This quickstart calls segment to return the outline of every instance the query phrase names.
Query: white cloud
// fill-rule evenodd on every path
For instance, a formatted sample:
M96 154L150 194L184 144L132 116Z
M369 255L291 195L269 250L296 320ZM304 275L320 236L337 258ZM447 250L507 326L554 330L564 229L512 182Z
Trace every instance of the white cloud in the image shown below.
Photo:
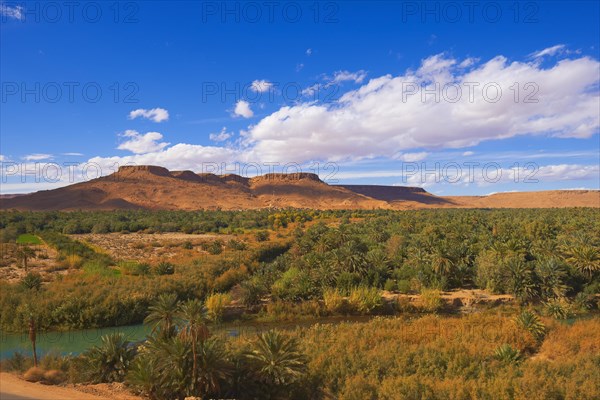
M310 48L306 50L306 54L307 56L311 56L313 51L312 50L311 48Z
M600 124L600 100L597 92L599 61L586 57L559 61L549 68L543 68L536 62L509 62L506 58L499 56L465 71L456 67L458 61L437 55L424 60L420 68L395 77L387 75L369 80L359 88L345 93L338 101L328 105L311 102L306 102L281 108L249 128L246 140L256 159L272 161L287 160L296 161L322 159L334 161L375 157L391 157L400 151L418 148L452 148L471 147L483 141L503 139L523 135L543 135L566 138L588 138L598 131ZM425 96L423 89L412 96L407 85L424 86L436 93L434 81L438 83L438 101L431 95ZM493 90L485 94L482 89L491 85L501 88L503 94L496 103L488 100L495 95ZM463 94L458 97L450 89L444 94L443 87L448 83L459 85ZM511 88L516 82L521 86L520 96L516 102ZM533 89L538 91L533 98L536 102L525 102L525 94L531 94ZM536 84L523 90L528 82Z
M23 7L21 6L11 6L1 3L0 4L0 16L12 19L20 20L24 20L25 16L23 12Z
M296 65L296 72L300 72L304 67L304 64L302 63L300 63Z
M255 92L258 93L263 93L269 91L273 85L271 82L264 80L256 80L252 82L250 89Z
M543 49L530 54L531 57L535 58L539 58L545 56L553 56L561 53L565 50L566 46L563 44L559 44L554 46Z
M464 156L471 156L475 154L473 151L466 151L461 154Z
M402 161L409 162L415 162L420 161L426 158L429 154L428 152L418 152L414 153L406 153L400 154L394 157L395 158Z
M5 156L0 154L0 162L8 161L7 160L7 158Z
M164 137L160 132L149 132L143 135L134 130L127 130L121 135L130 139L120 144L116 149L130 151L136 154L145 154L160 151L170 144L166 142L157 142Z
M343 71L338 71L334 73L334 76L332 80L333 83L339 83L347 81L352 81L356 83L362 83L368 74L363 70L355 72Z
M458 65L461 68L467 68L473 65L479 61L479 59L475 58L468 58L464 60Z
M226 127L223 127L221 131L218 133L211 133L209 136L210 140L211 140L215 142L222 142L227 140L233 136L233 134L227 131Z
M169 120L169 114L167 110L162 108L154 108L152 109L138 109L134 110L129 113L129 119L134 119L140 117L148 119L158 123Z
M207 164L215 165L218 168L223 162L232 163L240 159L240 154L235 150L228 148L216 146L205 146L180 143L162 150L143 154L138 154L121 157L95 157L89 160L90 163L96 163L101 166L103 170L110 171L117 162L117 165L158 165L163 166L171 170L191 170L199 172L206 171Z
M234 111L235 116L240 116L245 118L249 118L253 117L254 113L251 109L250 105L247 101L243 100L239 100L236 104Z
M35 161L50 160L54 157L50 154L34 153L36 154L32 154L22 157L25 161Z
M83 156L84 154L76 152L65 152L67 153L62 153L62 155L69 156Z

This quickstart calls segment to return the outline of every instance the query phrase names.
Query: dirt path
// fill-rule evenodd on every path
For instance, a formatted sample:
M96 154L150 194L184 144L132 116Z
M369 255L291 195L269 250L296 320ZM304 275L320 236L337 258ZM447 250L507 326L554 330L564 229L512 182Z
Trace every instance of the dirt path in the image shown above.
M0 400L103 400L138 399L134 396L128 396L112 393L107 393L104 395L95 395L84 392L71 387L64 387L44 385L39 383L31 383L21 379L14 375L7 373L0 373Z

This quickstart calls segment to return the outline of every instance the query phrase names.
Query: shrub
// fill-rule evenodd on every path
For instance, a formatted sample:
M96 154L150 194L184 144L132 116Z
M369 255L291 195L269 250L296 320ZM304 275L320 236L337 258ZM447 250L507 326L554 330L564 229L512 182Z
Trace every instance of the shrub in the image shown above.
M545 335L545 327L536 315L530 311L524 310L517 316L514 319L515 324L520 328L528 332L539 343L542 341Z
M59 370L49 370L44 373L44 381L48 383L53 384L55 385L60 384L66 381L66 376L64 372Z
M33 382L40 382L44 380L44 370L38 367L31 367L31 368L27 370L23 376L26 381Z
M23 288L30 290L39 290L41 287L42 282L41 275L38 273L29 272L21 281L20 284Z
M572 316L572 306L566 299L562 298L555 298L547 301L544 305L545 307L545 311L547 315L557 319L567 319Z
M444 303L439 290L435 289L422 289L420 297L420 305L423 311L428 312L436 312L440 311L443 307Z
M398 287L397 288L397 283L395 280L391 279L387 279L385 283L384 288L387 291L396 291Z
M325 308L328 312L333 314L340 313L344 311L346 307L346 301L344 297L338 289L332 288L328 288L323 291L323 299Z
M264 242L269 240L269 236L270 236L268 231L264 231L258 231L255 233L255 237L256 241L260 242Z
M23 372L31 366L32 360L24 356L21 352L16 352L8 359L7 359L5 364L3 362L3 366L5 365L7 369L9 371Z
M231 288L247 276L248 272L246 267L242 265L238 268L229 269L224 272L214 281L214 289L217 291L222 292L230 290Z
M220 293L216 293L211 295L206 299L205 304L207 311L208 316L212 321L217 322L222 319L225 307L230 304L231 300L230 296L227 294Z
M355 311L361 314L368 314L382 306L382 299L378 289L373 287L360 286L351 290L348 301L350 307Z
M234 239L230 239L227 244L227 245L230 249L235 250L242 251L247 249L247 246L245 242L238 240Z
M240 285L240 300L243 305L248 306L259 304L262 297L266 292L266 290L262 284L256 279L252 279L242 282Z
M508 344L504 344L495 349L494 357L498 360L504 363L511 364L518 364L521 360L521 354L518 350L513 348Z
M307 272L296 267L292 267L285 272L272 286L272 292L275 297L283 300L292 301L305 300L311 298L315 293L316 289Z
M170 275L174 274L175 270L175 266L172 264L168 262L161 262L156 266L155 271L157 275Z
M208 246L207 251L212 255L217 255L222 253L223 251L223 249L221 241L214 241Z
M193 245L190 241L186 241L182 244L182 248L184 249L188 249L189 250L193 249Z
M411 290L412 286L410 280L398 280L397 285L397 291L400 293L404 294L408 294Z

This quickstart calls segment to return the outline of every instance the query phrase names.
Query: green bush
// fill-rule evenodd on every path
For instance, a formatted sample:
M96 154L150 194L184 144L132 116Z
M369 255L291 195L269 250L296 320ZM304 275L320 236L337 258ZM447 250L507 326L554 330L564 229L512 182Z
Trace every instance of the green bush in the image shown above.
M373 287L369 287L359 286L351 290L348 300L349 306L352 310L361 314L369 314L382 306L383 301L378 289Z
M161 262L155 267L155 271L157 275L170 275L174 274L175 270L175 266L172 264L168 262Z

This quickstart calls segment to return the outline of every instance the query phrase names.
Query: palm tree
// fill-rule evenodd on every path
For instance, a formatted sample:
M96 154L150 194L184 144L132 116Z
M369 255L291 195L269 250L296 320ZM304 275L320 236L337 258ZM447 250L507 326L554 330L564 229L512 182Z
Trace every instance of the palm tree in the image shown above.
M253 343L253 348L245 355L254 367L259 380L263 382L265 387L269 392L268 394L269 398L277 398L277 392L281 389L295 382L303 376L307 369L306 365L307 361L305 356L301 353L296 342L292 339L287 337L276 331L273 330L259 335L257 341Z
M136 350L129 343L125 338L124 333L114 333L109 335L106 335L101 338L102 342L100 346L96 346L87 351L84 355L88 363L89 368L88 373L93 381L101 383L120 382L124 380L130 364L134 358Z
M504 344L495 349L494 356L497 360L509 364L519 364L522 358L520 351L511 347L509 344Z
M527 302L536 296L536 288L533 279L533 271L530 265L521 259L512 257L506 264L508 275L508 286L511 293L520 301L525 303Z
M33 357L34 367L38 367L38 362L36 348L36 332L35 321L33 316L30 316L29 321L29 338L32 344Z
M515 317L514 321L517 326L522 329L530 333L539 344L544 337L546 332L545 327L537 315L530 311L524 310L519 315Z
M221 390L221 384L230 380L232 372L231 364L229 363L227 353L221 341L216 338L210 338L199 343L197 353L198 375L193 385L198 388L197 394L201 394L203 398L209 394L219 393Z
M143 322L152 325L152 333L160 332L163 337L172 337L175 333L175 324L178 313L178 304L176 294L161 294L153 306L148 307L150 312Z
M597 249L589 245L577 245L567 250L567 256L566 261L574 267L579 272L590 280L597 271L600 271L600 255Z
M567 276L566 271L555 257L539 261L536 266L536 274L539 280L539 285L542 298L562 297L566 292L568 287L564 282Z
M184 339L191 343L193 360L192 375L192 379L193 385L197 380L198 372L197 363L197 345L199 341L204 342L209 336L209 332L207 326L207 320L206 309L200 301L196 300L191 300L181 305L181 306L177 316L180 323L180 328L179 335Z
M35 251L28 246L24 245L26 246L20 246L17 252L17 258L21 261L23 268L27 273L28 269L28 260L35 255Z

